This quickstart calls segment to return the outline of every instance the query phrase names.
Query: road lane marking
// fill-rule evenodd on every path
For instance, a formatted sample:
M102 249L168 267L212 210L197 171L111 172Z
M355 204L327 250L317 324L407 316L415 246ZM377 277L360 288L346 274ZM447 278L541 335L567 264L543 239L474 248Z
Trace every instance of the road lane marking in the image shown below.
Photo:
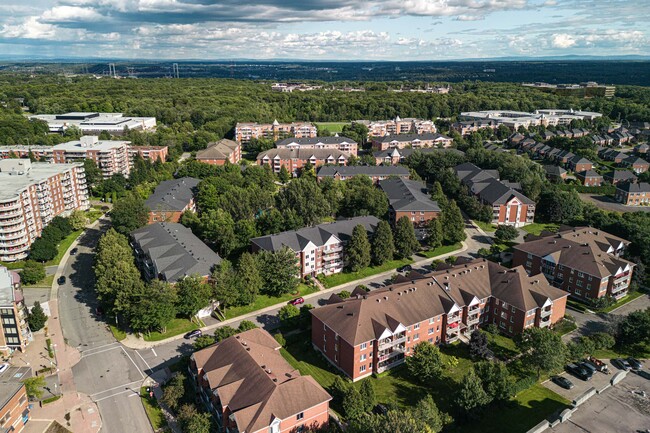
M95 400L94 399L95 403L97 403L106 399L111 398L127 393L131 393L135 395L140 395L134 390L130 389L128 390L122 391L106 397L104 397L100 399Z
M119 349L122 347L120 346L116 346L114 347L91 353L89 353L83 352L81 358L83 358L99 354L114 350Z
M155 357L157 357L157 355L153 347L152 346L151 350Z
M106 393L107 392L115 390L119 388L130 386L134 384L141 383L141 382L139 379L138 381L134 381L129 383L127 383L108 389L92 394L91 397Z
M147 362L137 350L136 351L135 353L140 357L147 367L148 370L151 371L153 371L152 370L150 366Z
M132 358L122 346L122 350L129 359L132 362L138 372L144 380L145 376L137 365L133 360Z

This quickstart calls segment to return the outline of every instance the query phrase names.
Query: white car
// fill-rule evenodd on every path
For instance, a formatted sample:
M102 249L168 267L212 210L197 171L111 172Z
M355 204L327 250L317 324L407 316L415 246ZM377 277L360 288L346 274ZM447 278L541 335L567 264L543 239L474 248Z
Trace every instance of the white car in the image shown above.
M2 373L8 369L9 368L9 364L8 363L4 363L0 365L0 373Z

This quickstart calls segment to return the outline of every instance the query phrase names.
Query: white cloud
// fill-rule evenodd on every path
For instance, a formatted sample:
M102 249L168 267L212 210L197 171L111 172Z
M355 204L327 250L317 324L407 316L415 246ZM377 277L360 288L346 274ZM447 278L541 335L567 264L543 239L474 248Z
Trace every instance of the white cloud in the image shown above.
M565 49L574 46L576 42L575 38L571 35L563 33L564 34L556 34L552 35L552 46L556 48Z

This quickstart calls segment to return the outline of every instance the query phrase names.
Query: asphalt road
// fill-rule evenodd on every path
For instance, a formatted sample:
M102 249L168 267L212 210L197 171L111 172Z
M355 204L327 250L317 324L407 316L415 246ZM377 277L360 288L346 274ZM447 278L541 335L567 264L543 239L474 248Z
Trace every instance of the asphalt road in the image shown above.
M75 347L81 352L81 361L73 367L74 378L78 391L89 395L98 405L102 420L102 433L146 433L152 430L143 407L137 395L140 384L146 375L147 366L137 354L117 343L101 317L94 315L97 302L94 294L93 261L93 251L104 227L87 230L79 239L77 254L68 259L62 272L66 279L66 283L58 288L59 311L63 333L68 345Z

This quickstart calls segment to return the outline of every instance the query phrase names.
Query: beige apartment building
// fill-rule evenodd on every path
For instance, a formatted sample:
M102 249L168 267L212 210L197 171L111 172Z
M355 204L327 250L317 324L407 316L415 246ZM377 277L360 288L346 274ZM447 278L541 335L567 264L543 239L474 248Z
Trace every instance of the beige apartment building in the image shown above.
M384 137L389 135L408 134L421 134L434 133L437 131L435 125L431 120L411 118L407 118L401 119L398 115L395 119L389 120L381 120L377 121L361 120L356 121L356 123L361 123L368 127L369 131L368 136L372 138L377 137Z
M53 162L60 163L83 162L84 158L93 160L101 171L104 178L110 178L112 175L120 173L127 177L130 172L130 163L129 146L130 142L124 141L99 140L97 136L83 136L80 140L64 143L57 145L52 148L53 156Z
M271 139L276 141L282 138L291 137L302 138L317 137L317 130L315 126L308 122L279 123L276 119L273 123L268 124L250 123L237 123L235 130L235 140L239 143L247 143L254 139Z

